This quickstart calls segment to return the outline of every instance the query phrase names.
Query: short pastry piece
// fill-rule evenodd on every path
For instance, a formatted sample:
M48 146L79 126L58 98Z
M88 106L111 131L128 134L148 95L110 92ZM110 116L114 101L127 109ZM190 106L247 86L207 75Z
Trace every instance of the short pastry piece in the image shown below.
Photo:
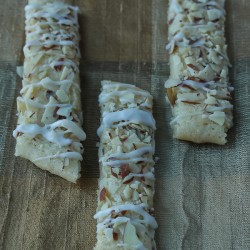
M153 216L154 174L154 163L153 156L155 149L154 133L155 129L155 121L152 115L152 96L146 91L140 89L132 85L106 81L102 81L102 91L99 97L99 103L102 115L100 128L97 130L100 137L99 154L100 174L98 196L98 206L96 215L94 216L97 221L97 242L95 250L133 249L156 249L154 238L155 230L157 226L156 220Z
M174 133L174 137L179 139L191 141L197 143L208 143L225 144L228 129L232 127L233 121L231 98L231 91L233 90L228 81L228 68L230 64L228 59L226 50L224 26L225 19L224 0L211 1L205 0L200 1L190 0L170 0L168 16L169 32L169 43L167 47L170 53L170 77L165 85L167 92L168 99L172 106L173 119L171 123Z
M26 39L26 43L24 47L24 62L22 88L20 92L21 96L17 97L18 125L13 134L17 141L15 155L23 157L31 161L41 168L75 183L80 176L80 162L82 158L83 147L81 141L85 140L85 134L82 129L82 114L80 96L79 63L80 54L78 45L79 40L77 14L78 8L58 2L51 3L44 1L41 5L38 1L34 1L25 7L26 27L25 25Z

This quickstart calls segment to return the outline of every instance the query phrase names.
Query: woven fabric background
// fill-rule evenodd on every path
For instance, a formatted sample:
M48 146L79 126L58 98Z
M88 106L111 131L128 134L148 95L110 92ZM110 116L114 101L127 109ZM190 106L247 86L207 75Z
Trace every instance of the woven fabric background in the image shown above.
M26 0L0 0L0 167L0 249L6 250L33 249L81 249L88 250L94 248L96 225L93 217L97 203L96 191L99 172L96 144L98 140L96 133L99 123L99 112L97 100L102 79L134 83L152 93L155 99L154 115L157 123L156 142L157 146L156 155L161 159L157 162L156 176L155 214L159 225L156 235L158 249L163 250L186 249L196 250L236 249L243 250L250 249L250 72L250 0L226 0L227 20L226 26L230 60L233 65L230 78L234 86L235 126L229 133L227 146L197 145L172 139L172 133L169 124L171 117L170 109L165 100L164 82L169 75L168 56L165 50L167 39L167 0L98 0L70 1L80 7L80 23L82 62L80 71L81 75L82 97L85 122L84 127L88 137L84 144L85 148L82 178L77 186L40 170L24 159L14 157L15 141L11 134L16 125L16 98L21 87L21 80L16 74L16 66L22 65L22 49L24 42L24 8Z

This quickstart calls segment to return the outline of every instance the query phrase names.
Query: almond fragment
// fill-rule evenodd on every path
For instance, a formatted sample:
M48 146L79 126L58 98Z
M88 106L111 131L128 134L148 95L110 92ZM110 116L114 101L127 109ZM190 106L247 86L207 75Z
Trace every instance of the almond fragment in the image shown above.
M49 47L47 47L43 46L42 49L43 50L47 51L55 48L56 46L57 45L53 45Z
M56 118L57 116L57 112L59 109L59 107L55 107L54 111L53 112L53 117Z
M199 102L187 101L182 100L181 102L189 104L194 104L192 105L201 104Z
M121 138L120 136L120 141L123 142L125 142L128 138L129 137L125 137Z
M132 182L134 178L135 177L131 177L131 178L123 182L123 184L128 184Z
M196 23L202 20L202 18L197 17L193 17L195 18L193 19L195 23Z
M113 170L113 168L111 168L111 174L116 178L118 178L118 176Z
M183 83L179 85L178 86L178 87L187 88L193 91L194 90L196 90L194 88L189 85Z
M216 82L221 80L221 77L217 75L213 80Z
M221 19L216 19L211 22L215 22L213 23L218 22L221 21L219 20Z
M187 81L188 80L196 81L201 83L205 83L206 81L197 77L192 76L188 76L190 77L187 77Z
M120 166L120 174L122 178L123 179L131 173L131 171L129 165L130 164L124 164Z
M215 111L213 114L209 115L209 119L213 121L221 126L223 126L225 122L226 117L225 112L219 111Z
M36 113L34 112L29 116L29 118L33 118L31 117Z
M189 42L189 45L192 45L200 40L200 39L193 40L190 38L188 38Z
M106 197L107 191L105 187L101 190L100 195L100 201L105 201L106 199Z
M18 132L17 135L17 137L22 136L24 134L22 132Z
M172 106L174 106L176 100L176 96L175 96L173 91L172 88L168 88L167 90L166 88L166 91L169 101Z
M119 216L114 209L113 211L112 209L110 217L114 219L115 218L119 217Z
M58 66L54 66L54 69L57 71L61 71L63 67L63 65L56 65ZM57 61L59 62L63 62L64 60L64 58L61 58Z
M108 134L110 139L112 140L113 137L110 131Z
M127 222L124 232L123 239L124 239L124 243L128 246L129 249L142 249L143 244L142 243L139 239L137 235L136 229L134 225L133 225L129 222Z
M60 65L56 65L58 66L54 66L54 68L57 72L62 70L62 67L64 66Z
M141 181L145 182L143 181L145 181L145 177L143 176L140 177ZM141 170L140 174L143 174L143 170Z
M72 37L68 37L64 39L67 41L72 41L74 39Z
M123 217L126 213L127 211L127 210L122 211L120 212Z
M174 19L173 17L172 20L171 18L168 22L168 25L171 25L173 23Z
M117 241L118 239L118 233L114 232L113 233L113 240Z
M188 64L186 65L196 71L199 71L199 68L193 64Z

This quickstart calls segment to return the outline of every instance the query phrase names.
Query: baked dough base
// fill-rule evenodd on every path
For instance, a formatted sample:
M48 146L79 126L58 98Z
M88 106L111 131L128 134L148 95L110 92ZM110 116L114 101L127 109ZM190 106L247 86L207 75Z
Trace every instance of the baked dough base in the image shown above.
M81 168L79 160L73 159L56 158L44 159L36 161L39 157L45 157L59 153L64 153L69 152L66 150L70 150L70 147L61 147L53 143L48 142L47 140L42 137L33 139L24 134L17 137L16 142L17 142L15 156L20 156L29 160L35 164L38 167L44 170L46 170L53 174L57 175L71 182L75 183L80 177L80 172L79 174Z

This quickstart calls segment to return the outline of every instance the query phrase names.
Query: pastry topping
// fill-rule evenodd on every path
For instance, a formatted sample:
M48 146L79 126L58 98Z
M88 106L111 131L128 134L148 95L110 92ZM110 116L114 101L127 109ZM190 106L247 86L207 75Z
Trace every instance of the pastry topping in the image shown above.
M123 126L130 123L141 123L154 129L155 129L155 122L153 118L151 113L135 108L130 108L132 109L127 109L110 113L107 113L103 118L101 127L98 130L98 135L100 136L105 128Z
M176 116L171 123L172 125L187 115L177 113L181 105L190 105L186 108L191 112L191 105L195 105L192 112L191 116L207 117L206 112L210 112L209 119L219 125L224 126L226 130L232 126L232 110L233 106L230 103L231 98L230 89L228 81L228 68L230 65L226 52L227 46L225 45L224 30L225 13L223 4L211 1L179 1L171 0L169 10L169 44L166 46L170 53L170 63L175 69L174 71L175 79L171 78L165 83L167 97L173 109L174 116Z
M113 233L113 240L117 241L118 239L118 233L114 232Z
M152 97L149 93L134 86L120 83L114 83L107 81L102 81L102 92L99 97L99 101L102 113L101 126L98 131L98 135L100 136L99 153L100 174L99 185L101 187L100 196L105 194L105 198L99 198L97 212L94 218L98 219L97 230L97 240L99 235L105 235L108 241L113 241L117 248L122 247L134 249L151 249L154 244L154 231L157 226L155 219L149 214L153 205L154 185L154 164L153 155L155 150L154 145L154 138L155 122L152 116ZM107 191L109 196L106 195Z
M107 188L103 188L100 193L100 199L101 203L103 201L105 201L107 192L106 189Z
M49 141L57 144L63 146L70 145L74 140L75 139L69 137L65 137L66 134L71 134L75 137L80 141L82 141L86 139L86 135L85 134L80 127L77 126L74 122L64 119L65 120L60 120L55 122L51 124L46 125L42 127L36 124L22 124L17 126L16 131L15 129L12 136L17 137L17 133L20 132L25 134L28 136L33 138L37 136L37 135L41 135ZM60 128L64 128L66 130L60 130Z
M130 168L128 164L124 164L120 166L120 174L123 179L130 174Z

